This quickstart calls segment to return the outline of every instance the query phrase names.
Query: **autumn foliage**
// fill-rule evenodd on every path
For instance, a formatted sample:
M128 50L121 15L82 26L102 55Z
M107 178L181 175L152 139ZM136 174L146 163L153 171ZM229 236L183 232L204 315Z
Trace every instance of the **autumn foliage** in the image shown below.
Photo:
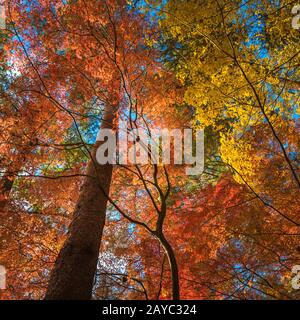
M110 299L300 299L299 292L291 287L292 267L300 263L299 86L299 31L291 27L293 1L212 1L205 0L131 1L122 0L34 1L6 0L6 29L0 30L1 47L0 64L0 173L0 264L7 268L7 289L0 291L1 299L85 298ZM186 175L185 165L160 164L98 165L94 154L99 146L95 136L105 128L121 131L120 123L126 121L130 130L137 129L150 134L152 129L205 129L205 164L203 173L195 176Z

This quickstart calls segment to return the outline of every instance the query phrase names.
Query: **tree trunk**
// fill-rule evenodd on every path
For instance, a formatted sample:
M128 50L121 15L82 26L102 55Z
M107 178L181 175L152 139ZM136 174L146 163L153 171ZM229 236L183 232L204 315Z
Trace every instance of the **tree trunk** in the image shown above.
M22 158L21 156L19 160L17 157L14 161L11 161L7 168L6 172L5 172L0 181L0 212L3 213L7 204L8 203L10 198L10 194L17 176L21 170L21 169L26 161L26 153L23 153Z
M172 299L174 300L178 300L180 299L180 295L179 276L178 267L176 259L175 254L172 247L165 237L163 233L158 236L157 236L162 246L163 247L168 258L169 263L171 272L172 290Z
M85 177L69 230L68 236L57 258L54 268L51 273L45 299L52 300L72 300L70 299L84 300L91 299L94 277L96 271L102 234L105 222L107 203L112 174L112 164L101 165L96 162L96 153L97 149L102 142L96 142L92 152L92 159L90 159L86 173L89 177ZM106 106L104 112L103 118L100 130L106 128L112 128L115 112L117 108L110 106Z
M15 181L18 175L21 171L22 167L26 164L28 155L29 155L32 149L30 146L28 146L20 150L18 150L17 156L15 156L13 160L10 160L8 166L7 164L7 169L0 181L0 213L3 213L5 210L5 208L8 203L10 199L10 194L13 187Z
M10 172L6 172L2 178L0 182L0 212L2 213L9 199L9 196L14 183L15 177L15 175Z
M15 179L15 175L10 171L6 171L0 181L0 235L1 233L0 242L0 253L6 249L4 249L11 240L13 236L11 231L8 227L12 225L18 224L18 221L16 221L16 217L19 221L19 216L9 213L6 207L9 201L10 197L10 193L12 189Z

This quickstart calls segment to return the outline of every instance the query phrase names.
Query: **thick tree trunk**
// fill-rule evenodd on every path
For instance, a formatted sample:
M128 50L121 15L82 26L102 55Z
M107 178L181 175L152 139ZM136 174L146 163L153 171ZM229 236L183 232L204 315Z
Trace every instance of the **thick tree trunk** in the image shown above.
M176 259L175 254L172 247L165 237L162 232L158 237L159 240L161 244L164 249L167 256L170 267L171 272L172 290L172 299L174 300L178 300L180 299L180 295L179 276L178 267Z
M96 152L101 142L97 142L94 147L92 154L92 158L89 163L86 174L90 177L85 177L77 204L73 215L73 219L70 226L68 236L59 254L51 274L45 299L54 300L69 300L74 299L86 300L91 298L94 276L96 271L102 234L105 222L107 203L112 174L112 164L99 165L96 160ZM100 130L104 128L112 128L113 121L116 108L107 106L105 109L103 119Z

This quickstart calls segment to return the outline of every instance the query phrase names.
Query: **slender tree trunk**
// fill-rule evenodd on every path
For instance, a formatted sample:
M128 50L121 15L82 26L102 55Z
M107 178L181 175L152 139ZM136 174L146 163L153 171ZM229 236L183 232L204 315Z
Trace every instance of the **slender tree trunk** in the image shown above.
M0 212L2 213L9 199L9 196L14 183L15 177L15 175L8 171L4 175L1 179L0 184Z
M96 152L101 142L96 142L92 152L92 159L90 159L86 174L90 177L85 177L69 230L68 236L57 258L54 268L51 273L45 299L54 300L69 300L74 299L86 300L91 298L95 272L97 267L97 263L102 234L105 222L107 202L108 200L106 196L109 192L112 174L112 164L99 165L96 160ZM116 107L106 106L100 130L104 128L112 128Z
M9 201L10 197L10 194L17 176L21 170L21 169L26 161L26 152L23 151L23 152L18 159L18 157L13 161L11 161L7 167L6 171L2 177L0 181L0 213L4 212L6 206Z
M9 205L11 196L11 192L17 176L21 169L23 165L22 161L16 161L10 163L7 170L3 176L0 181L0 235L1 233L0 242L0 252L4 251L8 249L11 242L15 240L15 234L10 230L16 230L20 224L21 220L20 215L18 211L11 210Z
M16 216L11 214L7 212L6 207L10 197L10 193L14 184L15 176L12 172L8 171L7 171L1 179L0 182L0 235L1 233L0 242L0 252L4 251L6 249L4 249L11 240L12 236L13 238L12 232L6 227L11 225L11 224L15 225L15 220L11 220L16 218Z
M175 254L172 247L165 237L163 233L162 233L158 236L157 236L161 244L164 249L168 259L170 267L171 272L172 290L172 296L173 300L178 300L180 299L180 295L179 276L178 267L176 259Z

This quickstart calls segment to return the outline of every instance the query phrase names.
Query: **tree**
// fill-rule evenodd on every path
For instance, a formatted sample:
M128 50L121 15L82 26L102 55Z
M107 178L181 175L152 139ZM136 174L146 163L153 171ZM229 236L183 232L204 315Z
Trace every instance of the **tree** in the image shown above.
M1 250L0 263L7 267L9 287L4 297L42 299L46 293L46 299L134 299L293 299L299 296L290 286L290 270L299 260L299 146L298 92L299 64L298 33L290 27L292 2L254 1L185 1L147 2L115 0L87 1L7 1L7 35L1 73L1 202ZM134 133L137 139L129 143L136 148L141 133L145 133L150 142L152 129L205 128L205 171L198 176L186 176L185 166L135 163L123 164L98 164L95 154L102 142L96 140L97 133L106 127L121 133L125 121L127 125L126 134ZM151 157L151 150L146 148L147 155Z

